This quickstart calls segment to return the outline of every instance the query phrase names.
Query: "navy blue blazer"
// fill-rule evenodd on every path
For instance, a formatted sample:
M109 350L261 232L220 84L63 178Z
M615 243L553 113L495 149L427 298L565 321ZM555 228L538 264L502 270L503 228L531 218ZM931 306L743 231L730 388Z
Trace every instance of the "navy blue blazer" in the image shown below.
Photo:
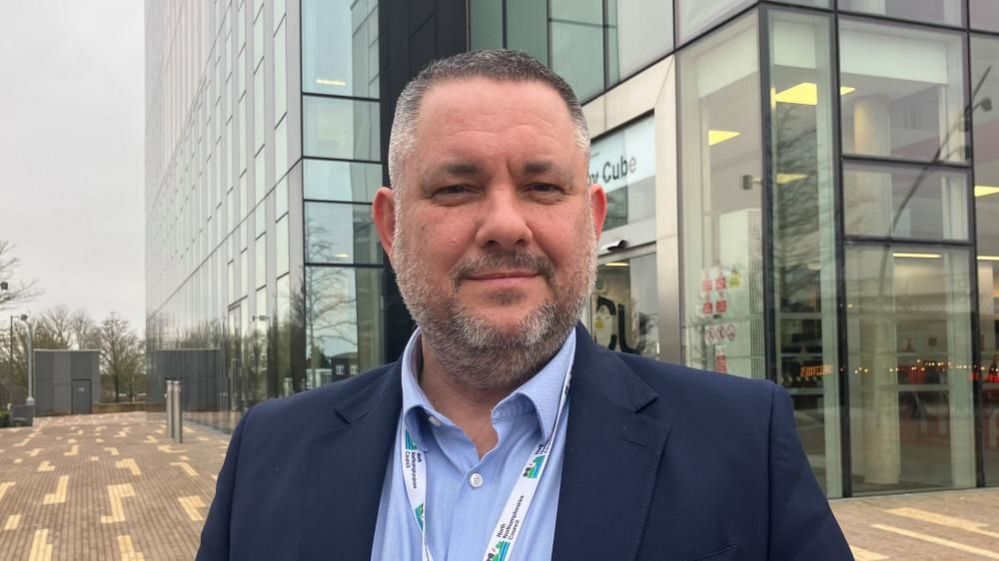
M773 383L702 372L603 349L579 326L570 395L571 403L552 557L556 561L733 561L840 561L853 559L848 546L810 469L796 432L790 397ZM392 451L401 404L400 365L395 362L343 382L255 406L245 414L233 434L202 535L198 561L235 560L369 561L382 487Z

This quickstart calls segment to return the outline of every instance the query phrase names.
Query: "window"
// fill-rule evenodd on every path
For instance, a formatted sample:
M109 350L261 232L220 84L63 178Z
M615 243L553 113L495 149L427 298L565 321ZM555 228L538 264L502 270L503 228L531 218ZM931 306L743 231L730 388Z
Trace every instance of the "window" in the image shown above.
M304 163L304 198L315 200L366 202L371 202L377 189L381 186L382 168L381 164L369 164L306 159Z
M612 84L635 73L642 68L664 56L673 47L673 17L671 0L607 0L608 34L608 82Z
M869 0L839 0L839 9L846 11L852 11L882 15L898 18L937 24L947 24L955 26L963 25L961 0L882 0L874 3Z
M658 307L656 255L652 253L599 264L597 275L597 280L590 308L590 330L595 341L608 349L655 358L659 357Z
M378 3L372 0L302 0L302 91L311 93L378 98Z
M305 251L307 263L324 264L380 264L382 260L382 252L378 236L370 216L370 205L308 202L305 209Z
M374 102L303 96L304 156L309 156L376 161L380 159L379 104Z
M651 117L647 117L619 131L601 138L592 144L589 170L590 182L602 185L607 193L608 211L604 226L606 231L626 224L654 218L655 204L655 120Z
M599 94L604 88L604 41L603 0L552 0L550 5L551 19L552 69L564 78L572 86L579 100L587 100Z
M684 43L693 39L712 26L724 20L741 9L751 4L752 0L716 0L709 2L701 0L677 0L677 4L679 35L679 42Z

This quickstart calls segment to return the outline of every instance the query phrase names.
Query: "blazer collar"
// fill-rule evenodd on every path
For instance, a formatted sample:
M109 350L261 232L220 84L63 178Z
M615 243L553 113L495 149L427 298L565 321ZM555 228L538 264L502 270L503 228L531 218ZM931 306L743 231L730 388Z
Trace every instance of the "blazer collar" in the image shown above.
M568 423L552 557L553 561L630 560L636 556L653 494L657 474L669 431L668 422L649 414L659 395L638 377L617 354L600 348L592 341L588 332L580 324L577 328L577 346L570 397L571 408Z

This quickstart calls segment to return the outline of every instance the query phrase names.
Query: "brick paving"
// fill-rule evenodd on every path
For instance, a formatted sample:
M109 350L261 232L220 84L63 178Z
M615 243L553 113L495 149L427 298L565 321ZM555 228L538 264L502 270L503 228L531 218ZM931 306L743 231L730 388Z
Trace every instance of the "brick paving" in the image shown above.
M65 561L113 560L132 561L189 560L194 558L203 520L215 491L215 478L222 463L229 437L191 424L185 426L184 444L176 444L166 437L163 415L140 413L109 414L39 418L34 427L0 429L0 559L35 561Z
M190 423L185 426L185 443L178 445L166 438L163 416L143 413L113 414L41 418L33 428L0 429L0 559L35 561L73 561L110 560L133 561L190 560L194 557L203 520L214 493L215 478L228 443L228 436ZM930 561L999 560L999 488L835 500L830 503L859 561Z

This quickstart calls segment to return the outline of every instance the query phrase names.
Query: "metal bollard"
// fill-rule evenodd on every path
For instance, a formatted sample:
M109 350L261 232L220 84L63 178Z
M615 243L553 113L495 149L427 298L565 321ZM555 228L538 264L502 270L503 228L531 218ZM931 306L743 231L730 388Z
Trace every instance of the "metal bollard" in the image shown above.
M182 386L180 381L175 381L174 385L175 389L174 394L174 402L176 414L174 421L175 437L176 442L179 444L183 443L183 431L182 408Z
M166 381L165 400L165 404L166 430L168 438L173 438L174 432L172 419L173 415L172 410L173 412L173 391L172 387L173 383L170 379Z

